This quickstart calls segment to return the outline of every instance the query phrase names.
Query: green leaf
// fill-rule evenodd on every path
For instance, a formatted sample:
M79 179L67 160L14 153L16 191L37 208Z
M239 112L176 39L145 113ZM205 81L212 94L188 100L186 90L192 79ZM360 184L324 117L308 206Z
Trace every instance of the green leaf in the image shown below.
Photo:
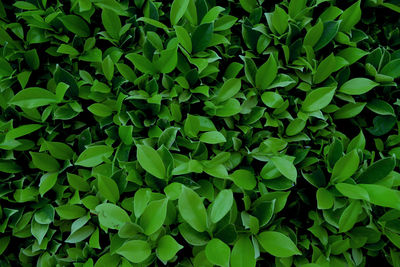
M322 20L318 20L318 22L312 27L307 31L307 33L304 38L303 45L306 46L310 46L312 47L317 44L318 41L322 35L322 34L324 30L324 24Z
M86 210L83 208L77 205L62 205L64 206L59 206L55 208L56 212L62 219L71 220L79 218L85 215L86 214Z
M158 72L156 66L145 57L141 55L133 53L129 53L131 54L127 54L125 57L132 62L135 67L136 68L143 73L150 74L154 74Z
M140 224L142 227L146 235L150 235L154 233L161 228L161 227L164 223L167 213L167 206L168 200L169 199L165 198L164 199L152 201L149 204L144 211L140 218Z
M365 137L361 129L360 132L357 136L352 139L348 145L347 149L347 153L354 149L359 149L363 150L365 148L366 142Z
M178 209L180 214L185 221L198 232L204 232L207 228L207 213L202 200L195 191L185 186L182 189L181 195L178 200Z
M67 144L59 142L53 142L45 141L45 146L46 144L47 149L54 158L62 160L68 160L73 158L74 153L73 151Z
M271 54L270 53L269 59L257 70L256 77L256 86L261 89L267 89L269 85L273 82L277 75L278 70L277 67L277 63L273 55Z
M361 1L358 1L345 10L339 18L342 21L339 29L344 32L348 32L351 31L354 26L358 23L361 18L361 9L360 7Z
M400 194L398 190L396 190L390 189L384 186L372 184L360 184L359 186L365 189L368 193L370 201L372 204L384 207L394 208L395 209L400 210Z
M87 167L94 167L102 163L104 160L112 155L114 151L113 148L105 145L93 145L95 146L90 146L83 151L79 156L75 163L75 165L77 165Z
M174 0L171 6L170 15L171 24L174 25L178 23L185 13L187 9L189 4L189 0Z
M119 35L121 28L121 22L119 17L117 13L110 9L104 8L101 13L102 23L108 34L114 39L119 40Z
M66 240L64 241L67 243L77 243L81 242L87 238L94 232L95 228L91 225L87 225L70 234Z
M291 180L294 182L296 182L297 176L297 172L296 168L291 161L284 157L280 157L276 156L271 158L271 161L274 165L279 171L282 175Z
M336 189L343 195L349 198L353 199L357 199L369 201L369 197L368 193L365 189L358 185L354 185L345 183L337 183L339 184L335 184Z
M10 242L10 236L4 236L0 238L0 255L2 255L7 248Z
M30 87L32 88L27 88L20 91L12 98L11 99L9 103L12 104L16 105L22 108L34 108L48 105L54 103L58 102L58 101L55 95L49 91L38 87Z
M113 203L115 203L119 200L120 196L119 190L116 182L111 178L105 177L107 176L100 175L97 180L98 182L98 189L100 194L108 200Z
M345 82L340 88L339 91L340 92L351 95L361 95L366 93L374 88L379 85L379 84L369 79L365 78L355 78Z
M349 47L340 51L337 55L338 56L344 58L350 65L356 62L360 59L368 54L369 53L365 51L358 48L353 47Z
M190 53L192 52L192 43L191 38L189 34L185 28L181 26L175 25L174 27L176 35L177 35L178 41L183 47L185 49Z
M103 61L102 64L102 68L104 75L108 81L111 81L112 77L113 79L114 71L114 64L109 54Z
M264 92L261 96L262 102L267 106L271 108L279 108L284 102L284 101L281 95L277 93L273 92Z
M262 247L270 254L276 257L290 257L294 255L301 255L301 253L291 239L283 234L279 232L273 231L265 231L258 235L258 240Z
M163 161L157 151L152 148L152 147L145 145L137 145L137 160L144 170L156 177L161 179L165 179L166 177L166 169Z
M248 237L244 236L241 236L235 243L232 250L231 257L231 262L230 262L232 267L256 267L255 250L252 243Z
M252 190L256 185L256 179L253 173L247 170L243 169L241 169L234 171L230 176L230 177L237 186L245 190Z
M56 184L57 180L58 173L46 173L41 177L39 185L39 192L42 197L47 192Z
M42 208L36 212L35 211L34 219L40 224L49 224L53 222L54 221L55 211L54 207L52 205L48 204Z
M128 215L125 210L124 210L118 206L110 203L105 203L98 205L95 210L98 214L98 216L100 224L108 228L113 229L119 229L126 223L131 221Z
M250 13L255 9L258 4L256 0L239 0L239 1L241 5L244 10Z
M331 181L335 183L343 182L349 178L357 171L359 163L359 158L356 150L352 150L352 151L348 153L337 161L333 168L332 174Z
M289 17L287 13L280 7L277 5L275 5L275 10L272 14L271 16L271 20L273 27L278 33L280 35L281 35L286 32L287 29L289 25Z
M33 49L26 52L25 51L24 57L30 68L30 69L35 70L37 70L40 66L40 60L38 55L36 49Z
M219 103L219 102L223 102L233 97L240 91L241 87L241 81L240 79L232 78L228 80L223 84L223 85L216 93L215 101Z
M400 77L400 58L392 60L388 63L381 69L380 73L385 75L393 77L394 79L398 79L396 78Z
M302 105L302 109L306 112L312 112L317 111L327 106L332 100L335 93L335 91L336 87L324 87L316 89L315 89L310 92L306 97Z
M168 262L170 260L174 258L177 252L184 248L184 247L177 242L172 236L168 235L165 235L159 239L156 250L156 254L159 259L164 262Z
M332 53L322 61L318 66L316 70L316 72L313 78L314 78L314 83L316 83L317 84L322 82L328 78L336 69L336 61L335 57L333 53Z
M67 173L67 179L70 186L76 190L83 191L81 192L86 192L90 190L90 188L89 184L85 179L80 176L71 173Z
M216 223L222 219L230 210L234 202L232 190L228 189L224 189L219 192L217 196L213 202L210 215L211 222Z
M143 262L145 260L150 256L151 252L151 248L148 242L141 240L129 240L131 241L126 241L123 245L116 250L116 253L124 257L130 261L130 262L137 263Z
M217 144L226 142L226 139L224 135L217 131L209 131L211 132L207 132L200 135L200 139L199 140L204 143L211 144Z
M360 183L367 184L371 184L376 183L383 179L391 173L394 169L396 165L395 159L391 158L385 158L376 162L371 165L357 177L357 182Z
M60 166L60 165L56 159L45 153L29 152L32 158L33 165L37 168L38 168L44 171L51 172L55 172L59 170Z
M73 15L66 15L64 16L59 18L60 20L68 30L77 35L80 37L88 37L90 34L90 29L86 22L81 18L79 16Z
M334 113L334 118L337 119L345 119L352 118L356 116L361 113L367 103L349 103L343 106L338 110Z
M368 109L380 115L389 115L396 116L393 108L390 104L385 101L378 99L374 99L370 101L369 101L366 106Z
M334 198L332 194L327 190L324 188L319 188L317 191L316 198L317 196L317 203L318 209L331 209L334 203Z
M39 245L41 244L49 228L49 225L47 224L40 224L35 221L32 221L31 226L31 232L34 237L35 237Z
M7 132L5 136L5 140L11 140L16 139L22 136L24 136L36 131L41 128L43 127L43 125L37 124L26 124L19 127L13 129Z
M218 266L229 266L230 254L230 249L228 245L227 245L219 239L218 238L214 238L208 242L205 248L205 254L208 260L213 264L214 264Z
M107 117L111 115L112 115L112 109L108 106L104 104L100 103L94 103L88 107L88 110L95 115L101 117Z
M350 203L350 204L343 212L340 218L339 223L339 232L346 232L352 229L357 221L357 220L359 216L362 211L362 208L360 202L361 201L355 200Z
M213 33L214 25L213 23L208 23L200 25L195 29L195 30L192 35L191 42L192 40L192 51L193 53L197 53L202 51L206 49L209 45L211 41Z
M330 43L337 34L339 29L339 24L340 26L341 21L327 21L323 23L323 31L321 36L318 40L316 44L314 46L314 51L317 51L323 48Z
M212 8L204 15L200 24L210 23L215 22L215 21L218 17L221 12L225 10L225 8L218 6L216 6Z

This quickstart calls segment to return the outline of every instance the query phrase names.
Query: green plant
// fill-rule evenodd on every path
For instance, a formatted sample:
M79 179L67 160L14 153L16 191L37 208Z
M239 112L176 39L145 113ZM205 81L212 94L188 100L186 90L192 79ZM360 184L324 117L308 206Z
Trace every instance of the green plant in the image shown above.
M400 39L399 0L383 1L288 0L280 1L248 0L233 1L195 0L155 1L135 0L28 0L24 1L0 1L0 266L215 266L249 267L254 266L373 266L379 264L400 265L400 175L398 171L400 154L399 115Z

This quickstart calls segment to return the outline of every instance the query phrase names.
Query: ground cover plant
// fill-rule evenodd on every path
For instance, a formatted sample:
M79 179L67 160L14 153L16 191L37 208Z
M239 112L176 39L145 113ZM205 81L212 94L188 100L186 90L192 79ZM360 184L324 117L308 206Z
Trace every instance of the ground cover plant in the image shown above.
M224 266L241 267L264 266L400 266L400 175L399 94L400 60L400 0L369 0L361 1L307 0L266 1L262 0L184 0L162 1L140 0L31 0L27 1L0 1L0 266L75 266L79 267L146 266Z

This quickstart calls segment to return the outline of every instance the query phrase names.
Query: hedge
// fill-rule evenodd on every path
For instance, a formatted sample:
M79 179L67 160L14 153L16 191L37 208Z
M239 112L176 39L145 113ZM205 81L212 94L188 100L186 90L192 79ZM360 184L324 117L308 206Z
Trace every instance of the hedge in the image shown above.
M138 266L227 267L277 266L282 267L400 266L400 137L399 133L400 89L400 0L291 0L275 1L253 0L175 0L171 1L133 0L27 0L0 2L0 266L65 266L88 267Z

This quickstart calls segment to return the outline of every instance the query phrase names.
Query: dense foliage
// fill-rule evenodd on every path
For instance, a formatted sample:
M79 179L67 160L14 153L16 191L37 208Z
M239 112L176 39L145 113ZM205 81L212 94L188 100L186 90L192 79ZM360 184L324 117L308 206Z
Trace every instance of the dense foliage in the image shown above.
M400 266L400 175L398 171L400 154L399 114L400 40L400 0L364 0L293 0L275 1L253 0L176 0L172 1L130 0L28 0L0 2L0 266L76 266L80 267L147 266L224 266L241 267L264 266Z

